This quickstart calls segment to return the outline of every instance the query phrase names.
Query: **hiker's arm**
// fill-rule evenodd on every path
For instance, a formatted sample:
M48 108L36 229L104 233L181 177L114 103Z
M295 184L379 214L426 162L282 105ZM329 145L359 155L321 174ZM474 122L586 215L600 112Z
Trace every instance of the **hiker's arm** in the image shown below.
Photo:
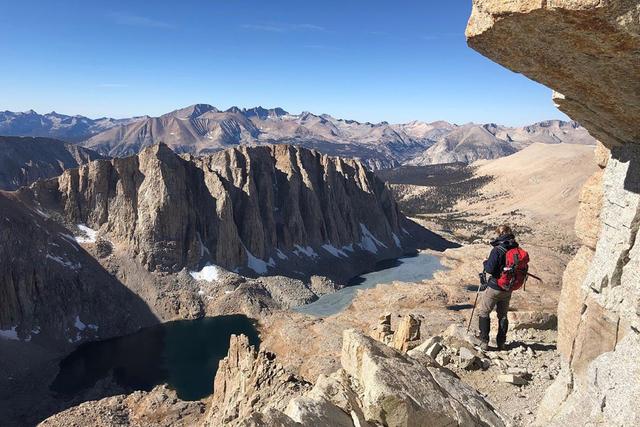
M500 265L500 252L498 248L493 248L490 254L488 259L484 261L484 271L493 276L494 277L499 277L500 273L499 271Z

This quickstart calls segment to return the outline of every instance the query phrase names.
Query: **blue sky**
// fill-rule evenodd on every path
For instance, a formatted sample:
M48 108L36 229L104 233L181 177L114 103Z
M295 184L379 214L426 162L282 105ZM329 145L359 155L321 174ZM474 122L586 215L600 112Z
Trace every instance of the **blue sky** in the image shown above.
M457 123L490 122L519 125L550 118L566 118L552 104L550 90L493 63L466 46L464 32L472 0L433 1L327 0L322 2L237 0L172 1L0 1L0 110L56 111L68 114L122 117L147 114L156 115L194 103L208 103L221 107L280 106L291 112L309 111L364 121L446 120Z

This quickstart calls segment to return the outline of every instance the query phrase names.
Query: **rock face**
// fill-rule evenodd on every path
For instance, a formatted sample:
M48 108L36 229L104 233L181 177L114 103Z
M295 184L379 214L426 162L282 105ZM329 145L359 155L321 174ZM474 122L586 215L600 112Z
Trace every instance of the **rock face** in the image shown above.
M585 0L508 2L487 0L475 0L467 32L471 46L487 56L560 92L555 98L559 108L581 123L610 150L598 146L597 157L601 168L587 184L581 196L581 210L576 222L577 234L583 245L565 273L559 309L559 348L563 357L563 369L555 384L551 387L538 415L538 422L545 425L582 424L637 425L640 421L640 414L635 406L626 403L638 399L640 392L640 367L629 362L640 358L640 244L636 241L640 223L640 114L640 78L628 70L640 70L640 2L625 0L595 1Z
M57 351L66 351L84 341L120 335L155 322L237 312L259 317L265 311L302 305L340 287L336 283L313 276L316 272L343 280L374 266L378 259L400 256L423 237L441 249L446 243L402 216L385 185L358 162L331 158L309 150L283 145L233 149L202 158L180 157L163 145L156 145L131 158L95 161L14 193L0 192L0 338ZM245 280L230 270L261 278ZM282 273L288 277L267 277Z
M157 321L144 302L123 285L78 244L68 230L50 219L43 213L14 199L15 194L0 192L0 297L0 338L23 342L33 341L41 346L61 350L83 340L111 336L128 332ZM0 365L12 362L3 360Z
M449 371L432 364L426 357L413 359L354 330L346 330L343 334L343 343L341 360L342 368L328 376L322 375L311 389L292 375L287 375L277 363L268 360L247 346L243 338L234 338L232 347L216 376L213 402L205 421L205 425L243 425L264 426L325 425L350 427L379 425L394 426L425 426L472 425L504 426L503 420L479 394L464 384Z
M251 275L302 270L309 275L319 272L343 278L372 265L378 259L401 255L425 230L417 228L400 213L388 189L359 162L329 157L310 150L284 145L229 149L204 158L180 157L161 143L143 150L138 156L93 162L48 181L37 183L21 192L23 199L39 204L44 210L61 215L70 224L84 224L113 242L123 244L150 271L176 272L184 268L197 270L210 263Z
M0 190L14 190L19 187L28 185L38 180L58 176L66 169L73 168L104 157L94 151L52 139L44 138L12 137L0 136Z
M520 0L507 2L499 0L474 0L472 13L467 30L469 45L474 49L516 72L521 73L559 92L555 97L558 107L584 126L599 140L610 146L640 141L640 103L637 95L640 91L640 82L630 70L637 70L640 65L638 55L640 28L638 24L638 3L632 0L557 0L553 1L535 0Z
M286 370L276 362L274 354L262 350L258 351L249 344L247 337L231 335L228 356L219 363L214 383L214 391L207 414L205 425L213 427L224 425L232 425L244 419L249 418L256 412L264 412L271 409L283 411L291 398L298 396L311 389L311 384L299 378Z

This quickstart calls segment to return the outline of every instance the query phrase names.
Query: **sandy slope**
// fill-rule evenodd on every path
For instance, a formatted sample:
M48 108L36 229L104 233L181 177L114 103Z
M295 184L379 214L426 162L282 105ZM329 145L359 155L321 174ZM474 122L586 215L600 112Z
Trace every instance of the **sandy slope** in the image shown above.
M489 214L498 215L516 210L536 221L550 221L572 229L578 207L578 197L584 183L597 169L594 158L594 146L567 144L546 144L536 143L510 156L491 161L480 161L474 164L478 167L476 174L494 176L493 181L481 189L481 200L460 203L459 208L463 210L475 210Z

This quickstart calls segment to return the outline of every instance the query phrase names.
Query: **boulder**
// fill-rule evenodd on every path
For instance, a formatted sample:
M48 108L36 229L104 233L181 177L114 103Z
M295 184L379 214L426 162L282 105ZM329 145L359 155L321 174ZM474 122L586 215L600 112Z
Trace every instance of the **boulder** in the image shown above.
M396 349L404 352L408 351L411 347L420 337L420 329L421 321L412 315L410 314L405 316L399 324L397 330L393 333L392 347Z
M477 356L474 352L469 349L465 347L461 347L459 350L458 361L458 366L464 369L470 370L475 369L479 367L479 360Z
M523 376L514 374L500 374L497 378L498 381L512 384L517 385L526 385L528 382Z
M380 316L378 324L374 325L371 329L370 336L375 339L386 344L389 344L393 338L393 332L391 328L391 313L386 313Z
M443 338L439 336L434 336L425 341L416 347L412 349L407 352L408 355L414 357L417 353L422 353L434 359L439 353L443 348L441 344Z
M204 426L248 426L257 427L278 426L285 427L303 425L307 426L370 427L381 425L392 427L411 426L420 427L460 425L465 426L505 426L503 417L476 391L463 383L449 371L433 364L426 364L354 330L344 330L341 360L342 368L329 375L321 375L312 388L278 365L273 357L263 351L257 352L249 346L245 337L233 337L229 354L222 362L216 377L214 395L204 422Z
M342 365L345 371L358 385L360 399L365 417L368 421L390 426L500 425L504 425L503 419L477 392L454 377L447 371L434 366L428 367L353 330L346 330L343 334Z
M513 312L508 312L509 327L513 330L530 329L548 330L557 328L557 316L553 313L529 311L517 311Z

